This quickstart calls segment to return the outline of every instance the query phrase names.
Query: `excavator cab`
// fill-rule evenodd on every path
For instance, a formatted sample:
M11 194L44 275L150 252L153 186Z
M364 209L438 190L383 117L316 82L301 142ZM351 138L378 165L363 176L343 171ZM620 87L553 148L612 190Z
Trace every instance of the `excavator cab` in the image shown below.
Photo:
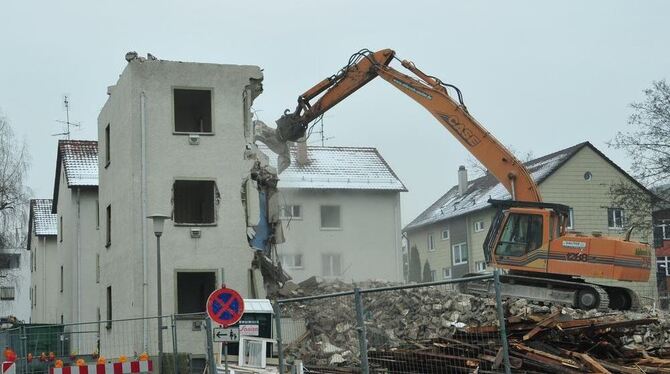
M511 269L515 267L528 271L546 271L547 265L547 257L550 240L560 236L565 226L565 219L569 210L567 206L559 204L536 203L513 201L490 200L491 204L498 208L498 212L493 221L484 244L485 253L487 262L493 263L497 266Z

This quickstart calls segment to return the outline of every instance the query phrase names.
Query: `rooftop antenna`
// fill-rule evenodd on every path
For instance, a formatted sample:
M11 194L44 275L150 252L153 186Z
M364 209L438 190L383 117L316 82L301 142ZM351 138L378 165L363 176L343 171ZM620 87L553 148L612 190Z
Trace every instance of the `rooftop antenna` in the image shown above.
M70 107L70 103L68 95L64 95L63 102L66 113L66 121L56 120L56 122L66 125L66 130L61 133L52 134L52 136L66 136L66 140L70 140L70 136L71 132L70 127L80 127L82 123L78 122L70 122L69 111Z

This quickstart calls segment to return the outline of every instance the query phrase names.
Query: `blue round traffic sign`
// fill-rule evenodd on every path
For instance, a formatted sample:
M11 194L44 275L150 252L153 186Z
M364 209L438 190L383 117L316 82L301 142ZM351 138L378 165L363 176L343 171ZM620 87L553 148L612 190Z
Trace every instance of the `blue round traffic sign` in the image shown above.
M224 287L211 293L207 301L207 307L206 309L209 316L213 321L225 327L231 326L240 320L244 311L244 302L239 293L234 290Z

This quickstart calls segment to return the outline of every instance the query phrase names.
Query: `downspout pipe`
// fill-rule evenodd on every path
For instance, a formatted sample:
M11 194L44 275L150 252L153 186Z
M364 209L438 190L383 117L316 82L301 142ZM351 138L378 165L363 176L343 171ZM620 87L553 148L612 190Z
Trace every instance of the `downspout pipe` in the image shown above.
M141 220L141 235L142 257L142 296L143 336L143 345L145 353L149 351L148 330L148 322L147 318L148 314L148 275L146 231L147 203L146 193L147 189L146 166L146 96L143 90L140 95L141 146L141 205L142 209Z
M76 254L77 252L76 261L76 292L75 294L77 298L77 317L74 321L82 322L81 311L81 301L82 297L81 292L81 197L80 195L81 189L77 187L77 195L76 199L77 211L76 238ZM81 349L80 338L80 334L77 334L77 349Z

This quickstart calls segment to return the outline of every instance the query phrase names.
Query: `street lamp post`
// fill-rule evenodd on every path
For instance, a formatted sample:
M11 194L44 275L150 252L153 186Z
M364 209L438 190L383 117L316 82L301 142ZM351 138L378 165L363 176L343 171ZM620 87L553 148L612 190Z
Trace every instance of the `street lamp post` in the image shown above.
M152 219L154 233L156 237L157 259L157 303L158 325L158 361L157 363L158 373L161 373L163 346L163 334L162 311L162 300L161 277L161 268L160 245L160 238L163 232L164 225L164 221L170 218L169 216L158 214L154 214L146 217Z

